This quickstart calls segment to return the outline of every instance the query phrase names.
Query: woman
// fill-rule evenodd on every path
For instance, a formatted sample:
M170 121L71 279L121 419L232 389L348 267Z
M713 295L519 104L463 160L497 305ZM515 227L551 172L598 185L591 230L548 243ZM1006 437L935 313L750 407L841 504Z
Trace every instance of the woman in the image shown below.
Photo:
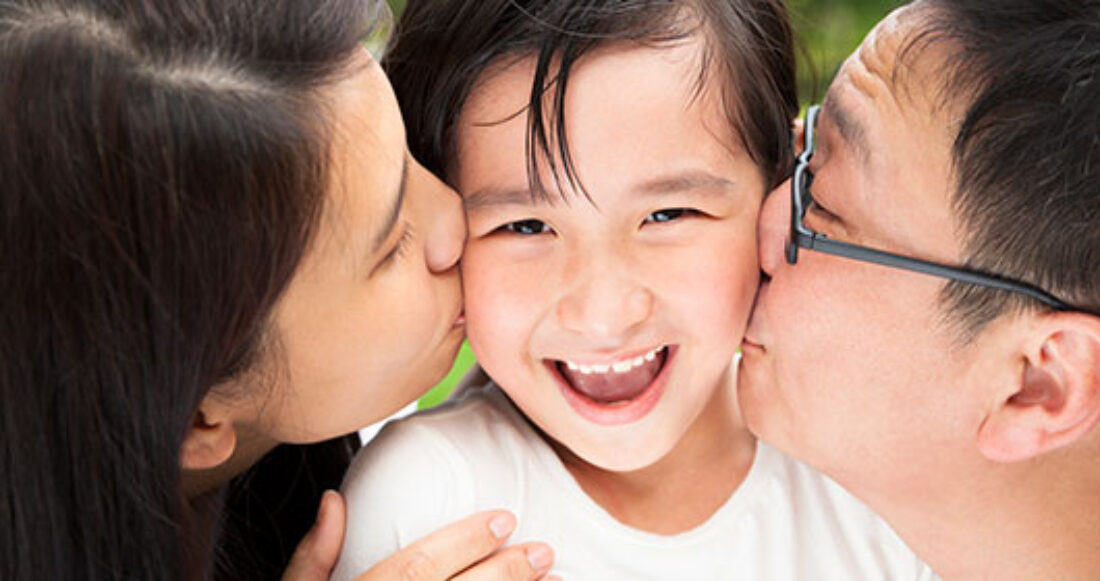
M201 578L213 575L224 483L262 458L276 444L317 442L354 431L402 407L444 374L462 337L461 299L455 268L464 236L457 198L408 156L397 106L383 74L361 46L380 7L368 0L193 0L166 2L119 0L2 0L0 9L0 261L0 434L5 442L0 461L0 579ZM491 511L443 531L367 573L379 578L395 571L444 578L464 569L489 575L508 569L515 578L534 578L521 545L493 555L515 523L510 515ZM339 548L343 517L338 497L328 495L317 526L300 548L287 577L324 576Z

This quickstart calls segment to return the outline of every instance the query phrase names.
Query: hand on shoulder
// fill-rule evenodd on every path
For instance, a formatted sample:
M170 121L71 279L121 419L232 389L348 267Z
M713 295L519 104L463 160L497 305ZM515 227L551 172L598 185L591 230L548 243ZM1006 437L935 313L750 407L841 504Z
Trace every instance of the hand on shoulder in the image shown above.
M530 580L544 578L553 563L553 549L542 543L528 543L507 547L502 546L516 526L515 516L505 511L485 511L467 517L426 536L397 552L357 577L357 581L400 579L420 581L452 579L468 581L480 579ZM345 530L345 509L343 500L339 493L328 491L323 495L316 523L299 545L283 577L283 581L304 581L327 580L340 554Z

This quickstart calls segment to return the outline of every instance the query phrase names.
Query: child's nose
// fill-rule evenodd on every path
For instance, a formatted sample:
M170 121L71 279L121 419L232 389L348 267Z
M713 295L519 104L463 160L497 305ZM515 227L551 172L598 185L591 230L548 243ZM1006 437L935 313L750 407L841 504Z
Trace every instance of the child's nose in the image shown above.
M628 273L617 272L613 266L602 267L593 264L586 269L591 273L559 300L557 307L558 318L564 328L593 338L614 341L624 338L630 331L649 317L652 311L653 299L650 291L630 278Z
M761 210L758 225L758 249L761 268L767 276L773 276L775 271L785 260L785 248L790 231L790 179L782 183L768 195Z

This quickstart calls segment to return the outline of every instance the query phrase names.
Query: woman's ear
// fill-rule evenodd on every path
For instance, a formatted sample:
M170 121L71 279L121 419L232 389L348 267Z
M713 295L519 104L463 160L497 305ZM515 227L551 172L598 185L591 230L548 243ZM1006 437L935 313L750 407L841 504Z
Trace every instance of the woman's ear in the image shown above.
M1025 460L1074 443L1089 434L1100 419L1100 318L1082 313L1056 313L1042 316L1022 337L1019 355L1023 364L1010 395L998 404L980 428L978 435L978 446L983 455L994 461L1007 462Z
M230 410L216 395L209 393L203 399L181 446L181 467L185 470L199 471L214 468L224 463L232 456L237 444L237 436L231 418Z

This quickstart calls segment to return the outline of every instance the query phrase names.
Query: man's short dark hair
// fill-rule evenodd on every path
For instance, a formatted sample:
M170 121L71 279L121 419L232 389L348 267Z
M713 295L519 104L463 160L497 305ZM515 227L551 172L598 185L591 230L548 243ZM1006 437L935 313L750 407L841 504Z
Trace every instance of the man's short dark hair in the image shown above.
M790 124L798 109L794 71L793 35L782 0L430 0L411 1L407 5L383 64L393 84L405 118L411 152L432 172L445 178L455 150L454 126L465 100L486 68L500 59L536 58L537 64L528 111L528 164L532 195L546 195L536 170L540 156L553 171L554 178L578 187L565 132L563 96L568 85L571 66L590 49L613 41L636 41L649 44L671 43L702 31L706 43L697 91L716 74L721 84L719 92L733 135L762 169L768 186L783 181L793 162L790 141ZM544 88L553 92L549 112L543 107Z
M955 189L952 205L964 228L964 258L969 267L1029 282L1047 290L1067 303L1092 312L1100 312L1100 39L1100 0L927 0L932 20L909 48L940 42L952 50L945 69L944 100L965 107L953 146ZM944 292L950 315L972 336L1000 314L1041 306L1020 295L952 282Z

